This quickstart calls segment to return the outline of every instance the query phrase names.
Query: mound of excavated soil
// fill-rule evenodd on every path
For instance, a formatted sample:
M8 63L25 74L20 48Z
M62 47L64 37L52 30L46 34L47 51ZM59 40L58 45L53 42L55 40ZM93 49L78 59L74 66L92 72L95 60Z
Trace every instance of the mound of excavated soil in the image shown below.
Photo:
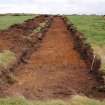
M20 52L21 52L21 50L25 48L30 46L30 43L28 41L28 37L37 26L38 28L38 25L47 19L48 19L48 17L42 16L38 16L32 19L27 20L27 21L22 24L17 24L12 26L8 29L0 32L0 50L7 49L8 49L12 50L17 53Z
M3 82L3 85L6 81L10 81L11 79L10 80L11 72L12 74L14 70L15 72L15 68L22 63L26 63L26 59L28 59L33 50L37 49L39 45L40 40L43 36L41 34L40 37L41 37L39 40L38 36L39 36L38 32L37 35L34 31L38 26L39 28L39 25L47 20L51 21L50 20L52 19L48 16L38 16L32 19L30 19L26 21L22 24L17 24L12 26L6 30L1 31L0 34L0 52L2 52L6 50L7 52L7 50L15 54L13 55L16 55L16 61L15 63L13 59L12 65L10 65L6 66L6 70L3 69L5 68L0 67L0 87L4 87L2 88L6 87L1 85ZM1 61L6 62L5 60L1 59ZM45 29L42 30L46 30L47 27L45 25ZM45 24L48 26L48 23ZM1 89L0 89L1 91L3 90ZM1 94L0 94L1 96L3 95ZM14 77L16 76L11 76Z

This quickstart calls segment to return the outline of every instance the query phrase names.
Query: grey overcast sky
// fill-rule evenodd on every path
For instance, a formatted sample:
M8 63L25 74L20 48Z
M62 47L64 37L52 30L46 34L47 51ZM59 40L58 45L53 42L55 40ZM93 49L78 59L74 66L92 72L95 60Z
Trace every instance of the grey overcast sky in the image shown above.
M0 0L0 13L40 13L57 14L105 14L105 0Z

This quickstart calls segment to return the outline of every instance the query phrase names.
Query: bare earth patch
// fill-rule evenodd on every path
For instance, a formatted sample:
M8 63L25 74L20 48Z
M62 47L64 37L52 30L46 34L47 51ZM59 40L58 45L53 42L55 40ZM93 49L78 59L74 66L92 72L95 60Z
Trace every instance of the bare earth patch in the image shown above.
M68 31L65 23L61 17L54 17L51 26L46 33L45 36L42 41L40 46L36 51L32 53L26 64L22 64L18 66L15 70L15 74L17 82L13 84L8 86L4 91L6 91L4 93L9 96L23 96L29 99L60 99L58 98L63 99L71 97L71 95L80 94L82 94L90 97L101 98L105 96L105 95L98 91L96 89L97 86L100 86L100 84L93 75L94 74L89 73L89 70L85 61L81 57L79 53L74 49L74 40L72 39L72 35L73 34Z

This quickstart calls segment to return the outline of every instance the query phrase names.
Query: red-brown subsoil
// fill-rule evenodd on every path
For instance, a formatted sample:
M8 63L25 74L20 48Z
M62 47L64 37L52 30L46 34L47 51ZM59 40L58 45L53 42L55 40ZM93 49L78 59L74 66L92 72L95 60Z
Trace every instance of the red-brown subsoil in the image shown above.
M100 97L104 97L104 95L94 89L101 84L97 81L95 77L90 73L89 74L89 69L87 66L86 62L81 58L79 53L74 49L74 41L70 32L68 31L65 23L61 17L54 17L52 24L42 41L40 47L37 51L33 52L30 58L27 63L28 64L22 64L17 67L15 71L16 71L15 74L17 82L12 85L9 85L6 89L4 93L11 96L23 96L29 99L46 99L63 98L68 98L72 95L77 94L83 94L90 97L94 97L98 98Z

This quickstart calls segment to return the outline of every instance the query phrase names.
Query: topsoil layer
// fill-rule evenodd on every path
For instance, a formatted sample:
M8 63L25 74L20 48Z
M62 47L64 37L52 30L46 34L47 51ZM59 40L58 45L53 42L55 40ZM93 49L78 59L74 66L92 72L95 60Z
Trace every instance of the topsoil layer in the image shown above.
M4 91L5 95L14 96L23 96L29 99L47 99L62 98L60 99L68 98L72 95L77 94L83 94L90 97L94 97L98 98L100 97L104 97L105 95L104 95L96 90L96 86L100 86L99 80L98 82L95 77L90 73L89 74L89 69L87 66L86 62L81 58L79 53L74 49L74 41L70 32L68 31L65 23L61 17L54 17L52 23L52 24L42 41L40 46L37 51L33 52L30 58L27 62L28 63L23 65L23 64L18 66L15 71L16 78L16 82L13 84L8 86Z

